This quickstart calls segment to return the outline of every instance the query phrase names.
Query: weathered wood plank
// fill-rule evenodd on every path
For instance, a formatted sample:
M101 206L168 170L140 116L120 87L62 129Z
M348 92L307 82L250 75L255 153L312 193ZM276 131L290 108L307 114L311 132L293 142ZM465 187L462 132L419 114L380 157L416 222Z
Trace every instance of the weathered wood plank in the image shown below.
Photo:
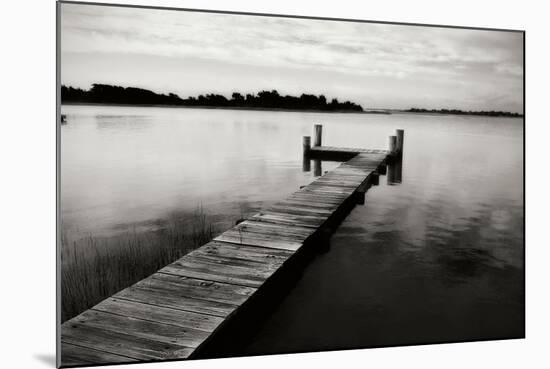
M312 201L302 200L295 198L289 198L285 200L276 203L272 206L285 206L298 207L303 208L301 207L309 208L314 210L318 210L327 211L331 213L337 208L339 204L320 202L322 201Z
M233 229L252 231L259 231L268 233L275 232L281 232L281 234L293 234L306 236L306 237L312 234L312 230L309 228L296 225L294 226L288 226L284 227L275 225L263 224L259 222L252 220L247 220L242 222L237 226Z
M257 227L250 227L238 229L232 229L225 232L215 239L221 242L223 238L230 238L240 240L237 242L233 241L233 243L242 244L247 244L242 241L246 238L255 239L260 239L268 241L287 243L293 244L293 243L302 241L308 237L308 235L301 233L296 233L289 231L279 231L272 229ZM252 246L258 246L260 245L252 244Z
M215 238L215 240L243 245L247 245L289 250L295 251L301 247L302 243L298 241L281 237L275 238L267 236L262 236L261 234L246 232L230 232L228 231Z
M196 278L225 283L242 285L252 287L258 287L280 266L277 264L270 264L259 267L249 268L230 266L207 261L203 259L196 259L191 257L187 257L179 260L161 269L159 272L176 275Z
M322 225L326 221L326 217L317 217L305 215L300 215L292 214L287 212L283 212L266 211L257 214L251 217L254 221L261 222L283 225L299 225L304 227L308 227L316 229Z
M309 202L316 203L321 203L325 204L340 205L347 197L342 195L340 196L324 196L320 194L313 192L305 190L300 190L289 196L287 199L291 201L296 200Z
M112 354L124 356L139 360L156 360L186 358L195 350L192 348L170 343L161 342L146 338L138 337L74 322L73 320L62 325L61 342L97 350Z
M293 252L287 250L262 248L243 245L238 245L222 242L213 241L196 250L198 252L213 255L218 255L226 257L234 257L260 261L275 259L285 261L293 255Z
M212 332L217 326L223 322L223 318L209 315L168 308L156 305L152 305L135 301L124 300L112 297L96 305L92 309L100 311L109 312L135 318L154 321L160 323L170 324L175 326L179 326L185 328L192 328L208 332ZM155 276L161 275L158 272Z
M66 367L73 366L96 365L115 364L137 362L137 360L135 359L105 352L66 343L61 343L61 366Z
M257 290L255 288L243 286L221 283L187 277L177 276L160 273L156 273L151 276L141 281L134 285L135 287L144 288L173 290L177 293L193 298L237 305L243 302ZM250 263L246 264L250 267Z
M345 193L330 193L324 192L320 190L315 189L309 186L301 189L293 194L297 196L311 196L319 198L324 198L328 201L336 201L341 203L350 196Z
M121 333L130 336L149 339L160 342L195 348L209 336L210 332L146 320L112 313L98 310L90 309L79 315L74 319L73 323L94 327L99 329Z
M265 210L269 211L271 210L275 211L295 213L299 214L308 215L312 215L320 217L328 217L333 211L317 208L315 208L303 205L294 205L294 206L287 204L281 204L277 203L270 206Z
M212 315L224 318L230 314L235 309L237 305L200 299L191 298L183 294L179 294L168 288L158 289L143 287L137 287L131 286L119 292L113 296L115 298L138 302L186 311ZM168 271L171 268L165 267Z
M386 155L389 154L389 150L376 149L372 149L350 148L343 147L323 146L314 146L309 150L312 152L337 152L353 154L358 154L362 153L367 154L382 154Z

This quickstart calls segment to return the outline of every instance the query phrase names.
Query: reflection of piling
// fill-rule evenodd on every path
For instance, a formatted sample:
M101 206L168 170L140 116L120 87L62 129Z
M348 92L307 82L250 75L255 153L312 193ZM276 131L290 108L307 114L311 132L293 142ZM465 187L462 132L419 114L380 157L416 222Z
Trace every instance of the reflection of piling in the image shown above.
M387 170L387 184L390 185L398 184L402 183L402 165L404 145L404 129L396 129L396 136L389 136L389 150L392 156L388 163Z
M398 184L402 183L402 161L401 159L397 159L390 162L387 169L387 184L390 185Z
M322 145L322 125L320 124L315 124L314 127L314 142L312 146L317 147ZM322 167L321 160L318 160L318 159L313 161L314 167L314 176L321 176L322 174Z
M314 161L313 159L314 165L314 176L321 176L322 174L322 164L321 160L315 159Z
M307 155L304 155L303 157L302 168L303 172L310 172L311 170L311 161Z
M309 172L311 169L311 164L309 156L311 147L311 137L309 136L303 136L303 163L302 170L305 172Z
M303 136L303 153L304 157L308 155L309 155L311 147L311 137L309 136Z

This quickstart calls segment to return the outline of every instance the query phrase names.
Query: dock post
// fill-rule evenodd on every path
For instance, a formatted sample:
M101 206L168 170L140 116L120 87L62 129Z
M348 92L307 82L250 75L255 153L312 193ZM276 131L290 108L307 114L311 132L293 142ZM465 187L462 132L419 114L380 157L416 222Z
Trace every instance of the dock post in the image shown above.
M395 154L396 150L397 141L397 137L393 135L394 136L389 136L389 150L391 154Z
M364 191L356 191L355 196L355 200L357 205L364 205L365 203L365 198L366 192Z
M379 184L379 174L377 173L372 173L371 175L370 184L373 186L378 186Z
M402 129L397 129L396 132L397 139L396 142L396 148L399 155L402 156L403 152L404 138L404 130Z
M314 135L315 133L314 141L314 145L312 146L322 146L322 125L320 124L315 124L314 127Z
M304 157L308 155L310 155L309 154L311 147L311 137L309 136L303 136L303 153Z

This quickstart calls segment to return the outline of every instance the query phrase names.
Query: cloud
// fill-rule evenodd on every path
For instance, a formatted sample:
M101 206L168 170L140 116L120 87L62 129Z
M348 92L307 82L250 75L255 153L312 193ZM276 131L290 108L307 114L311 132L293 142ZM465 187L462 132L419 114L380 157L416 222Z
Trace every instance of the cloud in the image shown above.
M246 68L255 67L297 71L303 86L314 85L312 78L322 72L330 74L348 74L374 80L384 79L388 83L398 86L415 85L426 90L423 95L436 96L444 91L443 84L448 90L449 97L468 101L454 92L455 86L486 91L512 88L518 104L522 104L523 50L523 35L518 33L333 21L329 21L176 11L97 6L65 3L62 7L62 54L113 55L140 55L155 58L177 58L184 69L186 60L197 59L210 60L215 64L241 65L241 79L247 80ZM155 63L151 62L149 73L155 73ZM78 69L77 65L63 64L68 68ZM350 92L360 87L350 85Z

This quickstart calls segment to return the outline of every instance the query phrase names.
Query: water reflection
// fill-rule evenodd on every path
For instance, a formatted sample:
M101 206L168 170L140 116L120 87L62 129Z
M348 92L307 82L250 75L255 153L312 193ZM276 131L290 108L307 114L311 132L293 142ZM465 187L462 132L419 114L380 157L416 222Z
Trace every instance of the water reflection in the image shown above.
M391 162L387 167L387 184L390 185L394 185L401 184L402 182L402 158L398 158L398 159Z
M322 176L322 161L318 159L314 159L313 161L314 167L314 175L315 177Z
M311 163L313 160L313 164L314 168L313 173L314 177L318 177L323 175L322 164L322 160L318 159L312 159L307 155L303 155L302 164L302 171L305 172L310 172L311 170Z
M302 166L302 171L305 172L310 172L311 170L311 160L307 154L305 154L303 155Z

